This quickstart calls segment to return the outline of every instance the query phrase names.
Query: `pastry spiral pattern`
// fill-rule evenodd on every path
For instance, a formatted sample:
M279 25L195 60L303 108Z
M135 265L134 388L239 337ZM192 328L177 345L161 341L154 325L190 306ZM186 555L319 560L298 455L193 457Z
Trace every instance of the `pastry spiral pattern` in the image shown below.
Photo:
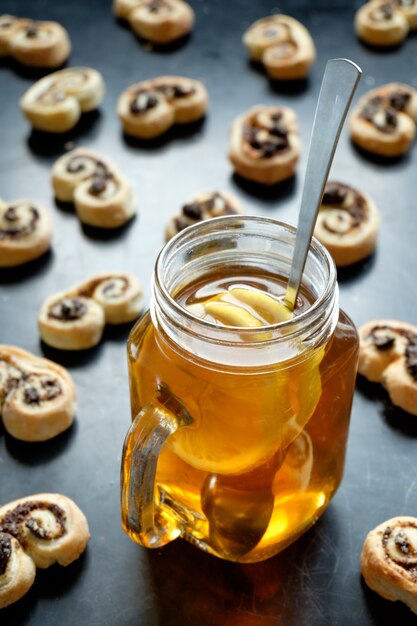
M413 517L401 516L386 521L375 528L367 536L362 550L361 561L362 574L369 587L385 598L392 601L400 600L406 604L413 612L417 614L417 519Z
M34 582L37 567L46 568L55 563L66 566L78 558L85 549L90 536L87 520L82 512L72 500L62 495L45 493L22 498L0 507L0 609L21 598L28 590Z
M20 105L25 116L35 129L53 133L61 133L66 132L73 128L79 120L82 114L96 109L102 100L104 93L104 84L101 74L92 68L84 67L74 67L61 70L42 78L29 88L21 98Z
M400 44L407 38L409 31L417 28L417 3L413 0L372 0L360 7L355 16L354 25L357 36L365 42L373 46L395 46Z
M393 404L412 414L417 416L417 327L403 322L390 320L375 320L364 325L360 329L359 373L374 382L381 382L387 390Z
M44 441L52 438L64 431L72 424L76 409L76 393L74 384L69 374L65 369L49 360L40 358L16 347L0 345L0 412L6 431L14 437L24 441Z
M358 105L352 112L350 118L350 128L352 140L362 148L370 152L384 156L391 157L400 156L409 150L416 136L417 108L417 90L408 85L399 83L389 83L369 92L359 101Z
M244 213L239 201L229 193L216 191L214 192L203 192L194 196L182 207L181 211L172 216L167 224L165 232L165 240L167 241L181 231L189 226L209 219L226 215L234 215Z
M247 49L250 56L253 60L262 62L268 75L273 79L284 80L293 80L305 78L314 62L316 55L314 43L307 29L298 21L286 15L273 15L261 19L252 24L243 36L243 42Z
M56 68L62 65L68 59L71 49L71 43L67 32L58 22L37 21L26 18L21 18L9 15L0 15L0 56L11 56L24 65L35 67Z
M6 202L0 199L0 267L8 267L20 265L41 256L50 248L52 236L52 223L49 215L42 205L21 199L10 202Z
M162 45L168 44L185 36L192 30L195 19L195 15L191 6L183 0L115 0L113 4L113 9L116 16L129 22L134 32L142 38L154 43Z
M275 184L294 175L300 152L297 118L293 110L287 107L280 107L259 105L238 117L232 124L231 133L231 145L229 153L229 158L237 173L245 178L264 184L270 185Z
M90 348L96 345L100 342L106 324L120 324L132 321L138 317L142 309L142 289L140 283L133 275L118 273L96 275L66 291L49 297L43 304L40 311L38 321L39 331L44 342L53 347L64 350L80 350Z
M58 200L73 203L75 207L77 215L82 222L100 228L116 228L121 226L131 219L136 212L131 184L119 171L114 164L100 154L84 148L77 148L60 157L53 166L52 175L52 183L55 196Z
M371 254L375 247L379 228L379 213L375 204L369 196L347 185L337 182L328 182L326 185L315 228L314 235L327 247L337 266L345 266L360 261Z
M125 133L142 139L150 139L163 134L175 124L186 124L194 122L204 117L208 107L208 97L206 89L200 81L178 76L164 76L132 85L122 93L118 101L117 110Z

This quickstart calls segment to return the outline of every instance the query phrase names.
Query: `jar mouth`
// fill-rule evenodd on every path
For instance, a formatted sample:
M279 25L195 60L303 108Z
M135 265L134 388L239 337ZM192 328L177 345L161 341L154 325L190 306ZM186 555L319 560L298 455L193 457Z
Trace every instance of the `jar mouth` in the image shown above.
M155 286L171 310L192 325L198 324L200 328L210 331L226 331L248 337L255 334L259 335L260 327L256 326L245 327L228 325L222 326L206 319L200 318L179 304L171 294L165 280L164 271L171 258L188 244L203 238L209 238L209 234L214 234L228 230L235 229L237 234L248 225L261 225L266 228L270 227L271 231L279 229L292 235L295 242L296 226L271 218L252 215L242 216L233 215L213 218L188 227L173 237L163 248L156 259ZM336 279L336 270L334 262L329 251L313 236L308 255L314 254L324 262L324 271L327 275L325 287L308 308L290 319L262 326L262 332L269 332L278 331L284 335L291 334L291 329L307 323L320 312L327 302L331 301L335 289Z

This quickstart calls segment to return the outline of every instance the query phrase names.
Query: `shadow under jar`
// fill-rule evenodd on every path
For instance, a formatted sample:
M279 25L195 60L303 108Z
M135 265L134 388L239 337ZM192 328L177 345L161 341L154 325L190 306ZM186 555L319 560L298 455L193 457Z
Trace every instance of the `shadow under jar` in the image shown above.
M209 553L231 561L256 562L276 554L305 532L325 510L342 479L350 413L357 367L358 337L352 321L339 309L335 267L324 247L313 239L294 316L286 321L253 327L231 326L194 315L188 303L201 304L226 293L230 286L261 292L277 301L283 300L295 242L295 228L271 219L251 216L233 216L209 220L184 230L167 244L156 261L151 309L133 328L128 341L130 389L133 422L124 442L121 485L122 528L133 540L147 547L159 547L180 536Z

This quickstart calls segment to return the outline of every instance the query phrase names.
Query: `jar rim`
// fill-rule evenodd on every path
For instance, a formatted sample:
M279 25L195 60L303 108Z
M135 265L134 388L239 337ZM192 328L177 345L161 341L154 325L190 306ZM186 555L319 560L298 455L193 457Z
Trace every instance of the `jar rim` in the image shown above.
M167 242L158 255L155 266L154 280L160 292L175 312L193 324L197 323L208 330L239 332L240 335L250 336L252 334L259 334L259 327L253 326L248 327L230 326L221 327L214 322L198 317L179 304L171 294L165 284L162 273L165 261L172 252L172 249L192 239L201 231L210 227L216 231L216 225L221 225L222 230L226 229L228 224L241 223L259 223L279 227L295 236L297 229L294 225L268 217L253 215L228 215L201 221L182 230ZM310 244L309 255L312 250L325 261L328 275L325 287L322 292L306 310L288 320L262 326L262 332L279 330L284 332L284 335L291 334L291 328L299 325L313 317L331 297L336 283L336 269L335 264L330 254L323 244L313 237Z

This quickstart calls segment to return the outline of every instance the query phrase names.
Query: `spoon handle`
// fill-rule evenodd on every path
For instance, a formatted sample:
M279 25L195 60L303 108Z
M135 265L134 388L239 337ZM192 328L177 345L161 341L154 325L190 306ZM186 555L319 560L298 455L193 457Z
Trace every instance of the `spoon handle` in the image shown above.
M285 298L285 303L290 310L294 309L318 212L335 151L348 109L362 73L361 69L354 63L346 59L332 59L327 63L321 87L314 120L298 223L294 252Z

